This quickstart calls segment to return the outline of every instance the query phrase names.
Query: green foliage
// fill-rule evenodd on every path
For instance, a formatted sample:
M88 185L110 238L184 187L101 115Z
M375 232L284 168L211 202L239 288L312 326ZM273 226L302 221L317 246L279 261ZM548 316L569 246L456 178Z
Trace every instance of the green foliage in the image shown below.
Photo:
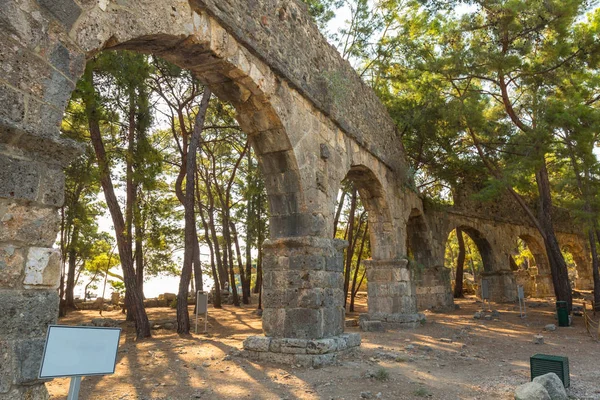
M389 372L386 368L382 367L379 367L375 372L373 376L374 378L375 379L381 382L386 381L389 379Z
M413 395L419 397L430 397L433 395L424 387L420 387L415 390L414 389Z
M484 270L483 263L478 247L469 235L463 231L463 236L465 244L465 272L472 274L474 279L477 279L477 275ZM455 229L449 235L446 244L444 266L453 270L454 271L456 267L458 256L458 240Z

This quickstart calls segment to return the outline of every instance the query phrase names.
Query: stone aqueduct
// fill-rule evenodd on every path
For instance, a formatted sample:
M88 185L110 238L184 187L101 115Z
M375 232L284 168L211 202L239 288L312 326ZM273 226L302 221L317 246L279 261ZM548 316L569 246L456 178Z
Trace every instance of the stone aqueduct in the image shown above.
M299 2L287 0L0 0L0 255L0 399L46 399L44 385L36 380L47 325L57 320L60 258L53 246L59 226L57 210L63 202L64 176L62 170L79 152L78 145L59 137L59 125L68 100L88 58L103 49L127 49L156 54L193 72L220 97L234 104L241 127L249 136L265 178L271 213L271 238L265 243L263 336L248 338L245 346L256 359L317 365L332 361L337 352L361 343L358 334L344 334L343 281L343 250L347 243L333 238L333 216L338 189L345 177L355 182L368 212L371 229L372 259L368 261L369 318L412 326L421 319L418 308L446 307L452 304L447 273L443 268L444 245L450 230L462 225L480 247L496 300L515 300L515 277L508 266L508 255L515 243L508 245L507 236L528 238L542 272L537 284L544 288L543 252L536 232L518 220L490 218L490 213L426 211L420 198L406 186L407 171L403 150L393 123L373 93L322 37ZM585 241L568 229L562 235L587 265ZM419 277L408 264L408 245L419 270ZM582 273L582 284L589 286L589 274Z

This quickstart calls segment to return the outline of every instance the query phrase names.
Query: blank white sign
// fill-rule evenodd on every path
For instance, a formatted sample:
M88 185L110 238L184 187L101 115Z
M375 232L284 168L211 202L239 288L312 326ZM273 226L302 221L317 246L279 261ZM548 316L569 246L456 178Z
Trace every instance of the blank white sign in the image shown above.
M72 376L105 375L114 373L121 328L113 328L85 327L56 325L49 325L39 377L44 378L50 378Z
M208 301L208 294L205 292L198 291L197 294L197 314L202 314L207 313Z

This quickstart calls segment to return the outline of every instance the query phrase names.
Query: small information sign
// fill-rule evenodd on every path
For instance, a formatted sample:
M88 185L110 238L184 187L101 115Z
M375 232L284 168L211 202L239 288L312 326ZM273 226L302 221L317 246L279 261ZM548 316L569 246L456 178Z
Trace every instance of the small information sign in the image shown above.
M77 399L78 395L81 376L102 375L114 374L121 329L117 328L84 327L80 326L50 325L47 334L42 361L39 374L40 379L63 377L71 377L71 382L68 399Z
M195 333L198 333L198 318L199 314L204 314L204 318L205 326L204 333L208 332L207 331L207 327L208 305L208 293L203 291L198 291L196 295L196 314Z

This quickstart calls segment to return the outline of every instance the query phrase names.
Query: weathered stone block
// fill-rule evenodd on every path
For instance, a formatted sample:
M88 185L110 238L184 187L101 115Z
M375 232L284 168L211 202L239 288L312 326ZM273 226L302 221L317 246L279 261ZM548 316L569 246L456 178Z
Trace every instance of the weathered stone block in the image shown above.
M0 290L0 304L2 304L2 312L0 312L0 338L5 339L18 338L20 339L27 338L45 337L47 325L55 323L58 315L58 307L59 301L57 292L54 290L27 290L20 292L13 290Z
M311 340L307 342L306 351L309 354L323 354L333 352L338 350L338 340L331 338L327 338L325 339ZM342 350L346 347L339 349Z
M261 352L265 352L269 351L271 341L271 337L261 336L249 336L243 341L243 346L245 350Z
M61 169L50 168L46 168L43 172L40 185L38 201L46 205L59 207L63 205L64 201L64 195L65 175Z
M280 347L280 353L297 354L307 354L307 339L280 339L281 342Z
M349 349L353 347L357 347L360 346L361 342L361 338L360 334L356 333L345 333L339 336L345 338L348 350Z
M320 254L295 254L290 257L289 264L289 269L300 270L321 270L325 269L326 262L325 257Z
M328 271L338 272L342 272L344 268L344 258L342 254L335 254L326 257L326 264L325 269Z
M345 309L342 307L334 307L330 308L322 308L322 322L323 326L322 329L322 333L324 337L334 336L338 335L342 333L344 328L345 313Z
M296 294L297 302L296 301L297 307L310 308L318 308L323 307L324 303L324 295L325 297L324 289L316 288L311 289L302 289Z
M26 265L25 268L25 277L23 283L26 287L37 287L41 286L50 287L55 289L58 288L60 276L60 252L56 249L43 248L35 247L31 247L28 252Z
M274 337L284 337L284 330L286 314L286 310L282 308L270 308L264 307L262 316L263 330L266 335Z
M298 338L311 339L323 337L323 333L322 320L323 318L321 310L299 308L285 309L285 322L283 336L287 338Z
M28 205L18 204L13 201L4 199L0 199L0 242L10 242L43 247L51 247L55 240L59 222L59 217L55 208L45 208Z
M0 341L0 394L9 392L11 388L14 377L14 368L13 363L14 353L13 348L11 345L13 342Z
M6 121L10 121L11 124L20 123L25 119L25 101L24 96L20 93L0 82L0 104L3 104L3 107L0 107L0 122Z
M40 4L48 10L60 23L64 25L67 30L70 30L73 25L77 20L81 13L81 9L77 3L72 0L37 0Z
M25 384L37 381L38 374L40 369L45 341L45 337L37 339L33 339L17 340L15 348L15 356L16 374L14 383L19 384Z
M49 60L51 64L65 75L69 80L76 82L84 71L85 65L85 55L75 50L70 50L61 43L59 41L52 50L50 54Z
M36 385L31 385L15 387L9 392L5 394L0 393L0 400L13 400L17 399L36 400L48 400L49 396L46 387L42 384L34 384Z
M362 330L368 332L385 332L385 329L381 321L377 320L372 320L368 321L362 321L360 325L361 329Z
M294 354L277 353L267 352L258 352L258 360L261 362L270 362L280 364L285 364L290 365L294 364L295 356Z
M11 288L21 284L25 260L25 252L23 248L16 247L12 245L0 245L0 287L7 287Z
M0 154L0 197L28 200L32 201L37 199L39 182L40 182L41 171L38 165L34 162L14 158Z

